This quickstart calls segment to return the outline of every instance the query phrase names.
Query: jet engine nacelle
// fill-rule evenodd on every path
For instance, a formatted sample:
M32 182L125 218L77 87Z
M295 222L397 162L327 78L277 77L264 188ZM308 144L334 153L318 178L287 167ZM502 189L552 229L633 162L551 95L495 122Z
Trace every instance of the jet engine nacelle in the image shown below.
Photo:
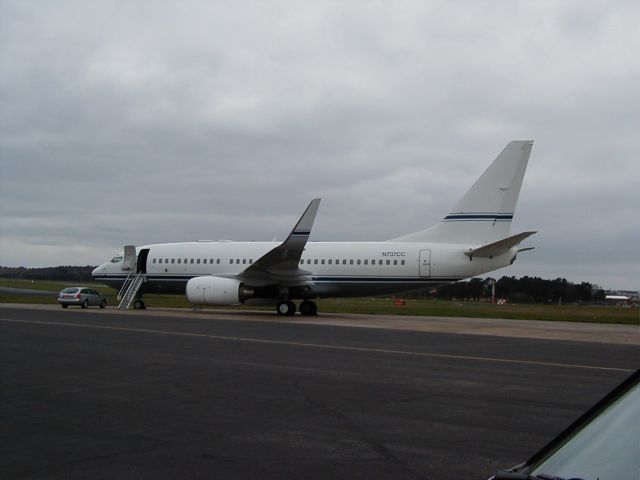
M242 303L253 295L252 289L245 287L241 281L234 279L212 276L203 276L190 279L187 283L186 288L186 294L189 302L196 305L234 305Z

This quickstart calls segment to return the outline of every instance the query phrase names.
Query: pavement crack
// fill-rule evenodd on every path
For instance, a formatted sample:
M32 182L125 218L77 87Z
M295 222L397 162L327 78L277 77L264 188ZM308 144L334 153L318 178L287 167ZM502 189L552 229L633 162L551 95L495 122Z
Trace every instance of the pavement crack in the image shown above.
M306 402L320 411L323 412L337 420L340 425L351 434L357 438L376 454L384 460L389 461L398 465L408 474L412 477L416 477L416 473L407 465L406 461L398 457L380 441L357 425L350 417L337 409L329 406L316 400L302 388L298 379L294 379L293 383L294 387L303 397Z

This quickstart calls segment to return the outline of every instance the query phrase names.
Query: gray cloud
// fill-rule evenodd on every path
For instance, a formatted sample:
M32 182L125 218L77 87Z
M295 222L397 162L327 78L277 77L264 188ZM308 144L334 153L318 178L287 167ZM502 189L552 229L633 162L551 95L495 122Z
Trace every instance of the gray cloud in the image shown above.
M313 235L316 240L384 239L426 227L440 219L511 138L536 139L513 230L540 229L530 242L538 247L502 273L588 280L610 287L638 288L638 180L640 64L634 60L640 41L635 23L640 9L635 2L494 2L490 3L408 2L387 5L368 2L242 2L232 5L215 2L93 2L1 2L0 6L0 233L0 264L31 266L98 263L125 244L212 238L263 240L284 236L311 197L324 197Z

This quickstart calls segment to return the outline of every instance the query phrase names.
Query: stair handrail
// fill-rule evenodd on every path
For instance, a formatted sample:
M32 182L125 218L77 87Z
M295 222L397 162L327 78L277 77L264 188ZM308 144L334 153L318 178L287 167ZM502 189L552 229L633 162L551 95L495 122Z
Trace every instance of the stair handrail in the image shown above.
M128 290L128 285L127 285L131 280L131 276L132 276L134 272L130 271L122 285L117 295L117 300L121 302L123 293L126 293L127 288Z

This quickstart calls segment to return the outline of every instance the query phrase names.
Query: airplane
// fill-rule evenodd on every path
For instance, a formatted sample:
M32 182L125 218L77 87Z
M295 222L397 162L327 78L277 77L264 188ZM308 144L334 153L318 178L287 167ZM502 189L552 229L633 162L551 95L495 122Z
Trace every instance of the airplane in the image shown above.
M532 249L517 246L536 231L508 235L533 143L529 140L510 142L446 216L435 226L384 241L362 242L308 242L321 198L313 199L283 242L204 241L150 244L137 248L131 245L91 272L94 279L120 290L121 308L144 308L143 293L186 294L188 301L196 307L207 305L275 305L278 315L294 315L296 311L294 300L301 300L298 309L301 315L317 315L315 299L393 294L454 282L486 273L513 264L519 252Z

